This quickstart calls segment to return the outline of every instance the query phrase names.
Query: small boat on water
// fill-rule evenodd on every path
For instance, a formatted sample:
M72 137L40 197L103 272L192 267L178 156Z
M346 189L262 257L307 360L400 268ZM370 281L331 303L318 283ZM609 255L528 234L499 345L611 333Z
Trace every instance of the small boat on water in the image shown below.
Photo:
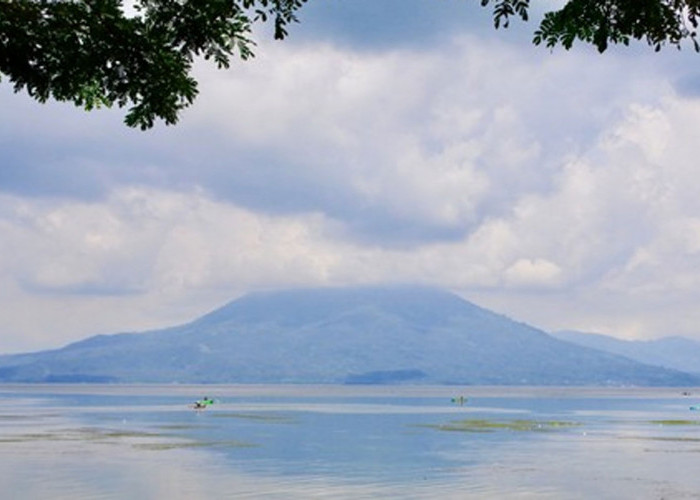
M196 410L202 410L214 404L214 400L205 396L204 398L195 402L191 407Z

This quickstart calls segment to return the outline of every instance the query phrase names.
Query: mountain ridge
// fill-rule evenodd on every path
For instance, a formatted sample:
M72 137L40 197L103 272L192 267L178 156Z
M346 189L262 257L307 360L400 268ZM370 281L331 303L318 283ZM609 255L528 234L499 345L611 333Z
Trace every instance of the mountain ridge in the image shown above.
M514 385L700 385L700 377L683 372L645 365L624 357L577 345L550 336L546 332L473 304L452 293L431 287L396 287L307 288L253 293L239 298L184 325L140 333L124 333L91 337L57 350L0 357L0 381L11 382L220 383L390 383Z
M696 374L700 373L700 342L679 336L671 336L650 340L627 340L603 334L565 330L552 333L554 337L580 345L623 356L639 362Z

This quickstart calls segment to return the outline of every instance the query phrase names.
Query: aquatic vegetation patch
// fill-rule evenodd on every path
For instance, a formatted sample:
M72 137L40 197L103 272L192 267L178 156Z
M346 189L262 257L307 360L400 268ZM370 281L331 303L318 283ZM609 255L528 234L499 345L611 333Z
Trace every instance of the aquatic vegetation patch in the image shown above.
M0 437L0 443L13 443L37 441L71 441L82 440L78 437L76 435L58 431L47 431L49 432L37 433L21 433Z
M210 427L210 426L194 424L165 424L156 426L157 429L166 430L184 430L201 429Z
M648 440L656 441L679 442L691 442L696 443L700 442L700 438L684 437L652 437Z
M12 443L36 441L106 441L133 438L143 438L168 437L165 434L139 431L133 431L93 428L73 428L53 430L39 433L20 433L4 436L0 438L0 443Z
M700 438L691 437L683 436L674 437L670 436L620 436L619 439L631 440L648 441L673 442L687 442L698 443L700 442Z
M524 419L502 420L472 419L467 419L449 422L445 424L427 424L422 426L442 431L455 432L492 432L501 431L532 432L549 431L566 428L577 427L580 423L567 421L543 421Z
M0 436L0 445L14 443L22 443L40 441L65 442L80 442L110 444L125 443L137 449L150 450L168 450L194 448L252 448L258 445L245 442L232 440L220 441L208 441L184 440L176 435L163 432L154 432L134 430L92 427L80 427L76 428L51 429L45 432L29 433L22 433ZM188 429L202 426L182 424L172 424L161 426L171 430Z
M19 443L27 441L22 439L16 438L0 438L0 445L4 444Z
M76 439L93 440L105 440L131 438L142 438L165 437L166 435L162 433L151 432L130 430L114 429L109 429L86 427L87 428L70 429L64 432L68 435L73 435Z
M237 441L184 441L182 442L171 442L149 443L139 443L133 444L134 448L145 450L151 450L155 451L166 450L200 448L251 448L256 447L259 445Z
M244 413L233 413L229 412L225 413L221 412L211 413L211 417L218 418L227 418L257 421L275 423L295 423L298 421L290 416L276 415L248 414Z
M15 443L19 443L35 441L44 440L49 440L52 438L47 434L18 434L16 435L6 436L0 437L0 444Z
M39 433L25 433L0 437L0 446L4 444L33 442L38 441L79 441L99 443L114 443L125 442L134 448L145 450L167 450L197 448L252 448L259 445L235 440L219 441L190 441L174 440L176 436L161 433L93 428L77 428L56 430Z
M51 413L31 414L8 413L4 414L0 414L0 422L18 422L39 421L46 420L58 417L59 415Z
M19 421L24 420L28 418L28 416L15 414L7 414L3 415L0 415L0 421Z
M700 425L700 421L696 420L674 420L652 420L648 422L655 425L670 426L696 426Z

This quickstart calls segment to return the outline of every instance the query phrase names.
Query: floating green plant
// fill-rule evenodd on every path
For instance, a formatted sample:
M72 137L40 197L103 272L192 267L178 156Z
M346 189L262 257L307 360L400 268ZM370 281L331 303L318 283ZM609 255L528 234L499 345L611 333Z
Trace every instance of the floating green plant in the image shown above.
M164 435L160 433L133 431L126 431L110 430L108 431L99 431L91 435L97 438L115 439L126 438L142 438L157 437L161 437Z
M40 441L103 441L116 440L128 438L159 438L168 437L166 434L149 432L117 430L93 428L76 428L74 429L63 429L55 430L39 433L20 433L12 435L4 436L0 439L0 443Z
M700 421L694 420L652 420L648 422L655 425L672 426L693 426L700 425Z
M0 437L0 443L12 443L38 441L71 441L84 440L84 437L62 432L47 432L43 433L23 433Z
M188 424L165 424L156 426L157 429L168 430L184 430L199 429L209 427L204 425Z
M148 450L163 450L193 448L250 448L258 445L244 442L231 440L225 441L166 441L166 439L174 437L159 433L132 431L110 430L87 428L79 428L41 433L28 433L5 436L0 437L0 444L21 443L36 441L77 441L111 443L116 443L123 439L129 439L138 438L139 442L130 441L133 448ZM153 439L163 439L159 442L154 442ZM142 442L146 439L151 440L150 442Z
M691 442L695 443L700 442L700 438L684 437L649 437L648 440L657 441L683 442Z
M61 438L79 440L109 440L131 438L144 438L165 437L168 435L163 433L130 430L116 429L108 429L100 428L86 427L84 428L70 429L54 432L53 435Z
M196 448L248 448L257 447L254 444L236 441L184 441L182 442L143 443L133 444L133 447L138 449L159 451L160 450L187 449Z
M673 437L669 436L651 436L631 435L626 436L619 436L618 439L626 440L639 441L671 442L698 443L700 443L700 438L691 437L685 436L677 436Z
M577 427L580 423L565 421L541 421L524 419L504 420L467 419L465 420L454 421L444 424L428 424L423 426L443 431L466 432L484 432L507 431L546 431L564 428Z
M260 421L274 423L293 423L297 421L291 417L280 415L268 415L254 414L222 412L211 413L212 418L227 418Z
M17 435L19 436L8 437L4 437L0 438L0 444L19 443L28 442L32 441L37 440L37 438L29 437L25 435Z

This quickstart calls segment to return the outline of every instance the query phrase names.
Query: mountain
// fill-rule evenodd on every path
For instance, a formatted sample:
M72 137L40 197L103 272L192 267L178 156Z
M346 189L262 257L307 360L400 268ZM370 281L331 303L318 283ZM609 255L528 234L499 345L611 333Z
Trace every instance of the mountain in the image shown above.
M429 288L405 287L362 287L306 289L249 294L186 325L151 332L95 336L57 350L0 357L0 381L35 382L284 383L375 383L561 385L700 385L698 377L677 371L644 365L629 359L556 339L544 332L472 304L451 293Z
M580 345L623 356L636 361L643 363L691 373L700 373L700 342L677 336L647 341L630 341L600 334L578 332L574 331L561 331L551 334L557 338Z

